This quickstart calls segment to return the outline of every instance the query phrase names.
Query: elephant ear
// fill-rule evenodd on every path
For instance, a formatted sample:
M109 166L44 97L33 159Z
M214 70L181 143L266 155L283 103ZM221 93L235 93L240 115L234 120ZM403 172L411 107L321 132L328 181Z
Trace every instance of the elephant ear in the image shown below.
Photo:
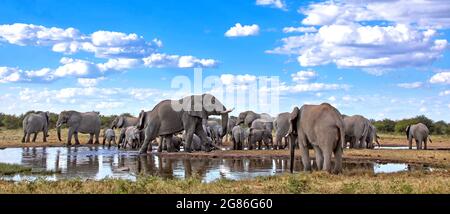
M123 126L124 124L123 125L124 121L124 117L122 116L120 116L117 124L117 128L118 126L119 128Z
M143 129L145 125L144 123L146 119L145 120L146 114L144 110L142 110L139 116L139 120L137 128L142 130Z
M289 133L292 134L296 134L297 130L297 127L296 127L298 119L300 119L299 116L300 118L300 113L301 113L299 108L297 107L295 107L290 116L290 129Z
M203 96L192 96L189 98L191 99L186 102L186 100L183 100L185 106L186 112L189 115L193 117L197 117L206 120L208 119L208 115L203 105ZM201 106L201 110L200 108Z
M50 118L50 112L46 111L48 112L45 112L46 120L48 125Z

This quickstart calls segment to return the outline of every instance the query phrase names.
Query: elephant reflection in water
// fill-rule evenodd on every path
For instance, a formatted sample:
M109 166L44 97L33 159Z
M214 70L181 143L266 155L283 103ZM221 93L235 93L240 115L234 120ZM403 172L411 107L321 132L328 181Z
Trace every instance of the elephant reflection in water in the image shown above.
M67 175L70 177L77 177L81 175L82 173L83 177L86 177L91 178L95 178L95 177L99 171L99 163L98 156L96 155L78 156L79 148L75 147L75 148L68 147L67 154ZM98 149L97 148L93 148L89 147L91 148L87 148L90 152L95 153L96 153Z
M40 152L41 148L38 148L32 147L34 148L23 148L22 151L22 158L21 162L23 165L35 167L40 168L46 168L47 166L47 154L45 146Z

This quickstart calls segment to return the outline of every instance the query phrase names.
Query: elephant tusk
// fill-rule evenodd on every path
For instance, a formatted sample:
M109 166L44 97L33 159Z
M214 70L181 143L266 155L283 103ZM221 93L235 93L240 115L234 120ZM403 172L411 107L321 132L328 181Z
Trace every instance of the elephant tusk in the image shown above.
M220 112L220 114L227 114L232 112L236 109L234 107L233 109Z

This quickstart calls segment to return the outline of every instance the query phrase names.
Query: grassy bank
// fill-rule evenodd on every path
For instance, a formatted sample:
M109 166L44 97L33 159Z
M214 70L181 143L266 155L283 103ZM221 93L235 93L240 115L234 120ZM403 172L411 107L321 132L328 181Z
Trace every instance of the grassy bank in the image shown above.
M211 183L206 184L195 178L184 180L167 180L157 177L141 177L135 182L120 180L86 181L76 180L72 180L52 182L48 181L22 182L16 183L0 181L0 193L31 193L35 194L44 193L57 194L55 193L70 194L75 193L88 194L159 194L163 193L174 194L178 193L187 194L199 194L203 193L214 194L243 194L247 193L260 194L296 194L301 193L324 194L339 194L343 193L356 194L364 193L373 194L378 194L382 193L391 194L422 194L427 193L446 194L450 194L450 174L443 172L383 174L375 175L367 172L351 173L344 172L344 175L332 175L325 173L316 172L314 173L303 173L292 175L287 174L273 177L264 177L248 180L239 181L221 180Z
M25 167L20 165L12 164L8 164L0 163L0 175L12 175L22 173L31 173L32 169L28 167Z

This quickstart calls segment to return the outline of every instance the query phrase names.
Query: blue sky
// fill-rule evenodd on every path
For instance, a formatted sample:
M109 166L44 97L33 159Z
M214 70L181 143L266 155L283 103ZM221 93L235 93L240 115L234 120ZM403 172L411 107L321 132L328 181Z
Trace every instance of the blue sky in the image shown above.
M182 75L193 79L194 67L203 67L203 76L216 75L223 81L236 87L252 83L262 76L279 76L282 85L279 108L270 108L272 114L288 111L303 104L329 102L346 114L361 114L374 119L392 118L399 119L423 114L435 120L450 121L450 60L448 43L450 32L450 5L446 0L413 1L397 0L388 2L380 0L370 1L343 0L339 1L252 0L202 1L27 1L1 1L0 7L0 112L19 114L32 109L58 111L72 109L83 111L97 110L105 114L131 113L136 114L142 109L150 109L162 99L177 98L171 83L174 77ZM225 102L229 108L236 107L235 114L248 108L239 104ZM256 111L260 110L259 106L252 106Z

